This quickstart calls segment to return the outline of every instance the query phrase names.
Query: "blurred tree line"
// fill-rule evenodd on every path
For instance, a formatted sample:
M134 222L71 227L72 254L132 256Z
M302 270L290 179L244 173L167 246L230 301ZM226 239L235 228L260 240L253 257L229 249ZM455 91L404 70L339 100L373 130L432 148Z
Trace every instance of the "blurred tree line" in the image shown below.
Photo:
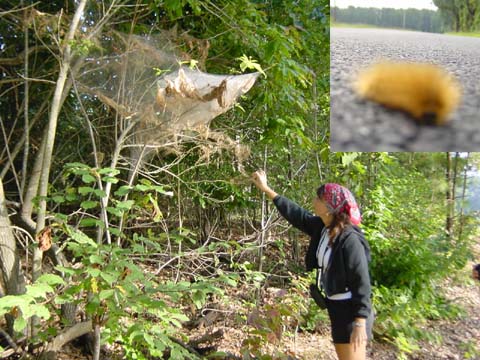
M380 27L409 29L418 31L439 33L443 31L443 24L442 19L439 13L431 10L380 8L367 8L350 6L347 8L332 8L332 19L337 22L343 23L362 24L374 25Z
M438 7L445 25L447 29L458 32L460 31L469 32L480 30L480 0L433 0L433 3Z
M332 20L341 23L364 24L372 25L380 27L399 28L438 33L449 31L462 32L470 32L480 30L480 0L434 0L433 3L438 7L438 11L423 9L414 9L370 8L356 7L340 8L336 7L332 8Z

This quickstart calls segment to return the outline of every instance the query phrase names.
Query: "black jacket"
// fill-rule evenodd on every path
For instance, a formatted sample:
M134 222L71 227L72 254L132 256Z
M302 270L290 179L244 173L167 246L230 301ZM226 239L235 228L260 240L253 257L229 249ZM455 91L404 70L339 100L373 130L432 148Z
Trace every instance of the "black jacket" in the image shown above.
M367 318L371 311L371 287L368 266L370 259L370 251L369 246L361 230L356 226L348 226L334 241L328 267L325 276L325 292L329 296L351 290L355 317ZM309 235L311 239L306 256L306 267L308 272L318 267L316 252L321 236L321 231L325 226L320 217L315 216L292 201L279 195L272 200L282 216L295 227Z

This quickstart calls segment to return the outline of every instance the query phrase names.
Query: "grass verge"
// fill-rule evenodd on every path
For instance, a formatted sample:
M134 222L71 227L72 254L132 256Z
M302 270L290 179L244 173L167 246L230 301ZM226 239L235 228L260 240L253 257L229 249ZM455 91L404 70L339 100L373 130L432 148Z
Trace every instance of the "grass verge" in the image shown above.
M480 37L480 32L449 32L445 34L452 35L460 36L475 37Z
M332 27L352 28L381 28L374 25L364 24L357 24L345 23L335 22L331 22L330 25Z

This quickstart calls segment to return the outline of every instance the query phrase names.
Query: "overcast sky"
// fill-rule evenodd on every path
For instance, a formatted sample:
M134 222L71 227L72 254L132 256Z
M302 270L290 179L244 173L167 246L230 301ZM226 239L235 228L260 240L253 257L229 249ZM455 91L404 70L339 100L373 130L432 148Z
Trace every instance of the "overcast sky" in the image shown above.
M380 8L384 7L400 9L403 8L409 8L426 9L437 10L437 7L434 5L432 0L331 0L332 7L335 6L342 8L345 8L349 6L364 7L376 7Z

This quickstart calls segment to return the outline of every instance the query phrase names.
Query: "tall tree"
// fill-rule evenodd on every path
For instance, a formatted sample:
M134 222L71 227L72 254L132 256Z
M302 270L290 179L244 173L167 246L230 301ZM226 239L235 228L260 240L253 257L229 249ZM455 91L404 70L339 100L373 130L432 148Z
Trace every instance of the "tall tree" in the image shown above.
M451 1L453 0L433 0L433 2L439 9L443 17L445 23L455 31L457 32L460 31L461 24L460 23L460 10L456 3L457 0Z
M21 262L20 257L17 251L16 242L12 229L9 218L3 186L2 180L0 178L0 271L7 295L15 295L25 293L25 284L21 268ZM13 316L7 315L7 321L8 331L11 336L13 336Z
M455 203L454 194L454 171L452 168L452 160L451 153L447 151L446 156L446 161L445 174L447 187L446 194L446 220L445 231L449 239L453 235L452 230L453 232L454 207Z
M446 24L452 29L457 32L462 31L474 31L479 29L480 23L480 0L433 0L434 4L438 7Z

